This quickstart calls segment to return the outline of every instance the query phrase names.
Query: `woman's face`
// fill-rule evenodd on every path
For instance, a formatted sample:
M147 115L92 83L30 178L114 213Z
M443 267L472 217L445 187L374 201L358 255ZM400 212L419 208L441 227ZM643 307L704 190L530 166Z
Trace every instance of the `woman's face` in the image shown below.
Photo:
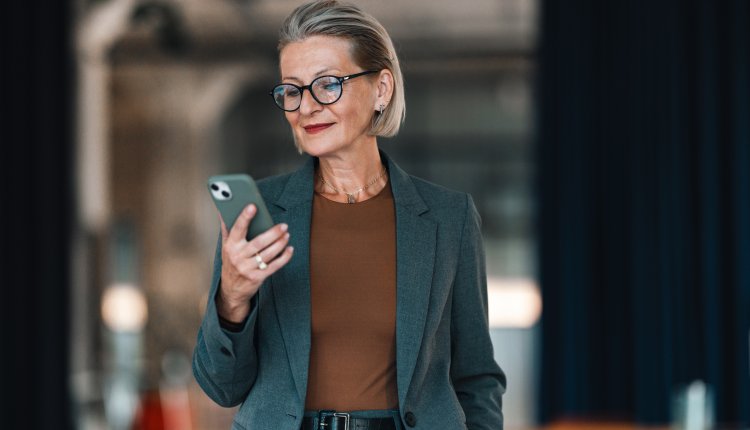
M355 151L368 141L373 141L374 137L367 135L378 100L377 74L358 77L344 83L340 99L333 104L322 105L313 98L308 90L303 91L302 101L299 109L285 114L294 135L296 143L300 150L317 157ZM365 71L352 60L350 52L351 46L349 41L343 38L327 36L313 36L303 40L286 45L280 53L280 65L282 82L303 86L308 85L318 76L331 75L341 77Z

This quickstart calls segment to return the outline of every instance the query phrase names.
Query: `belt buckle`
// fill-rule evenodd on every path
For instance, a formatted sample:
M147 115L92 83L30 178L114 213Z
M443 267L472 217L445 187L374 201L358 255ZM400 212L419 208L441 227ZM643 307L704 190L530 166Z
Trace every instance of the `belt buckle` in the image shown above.
M332 415L335 417L341 417L345 418L345 425L344 430L349 430L350 420L350 415L349 413L345 413L337 412Z
M318 430L325 430L331 424L325 423L325 419L330 417L335 418L344 418L345 422L344 426L344 430L350 430L350 413L337 412L333 410L321 410L318 414Z

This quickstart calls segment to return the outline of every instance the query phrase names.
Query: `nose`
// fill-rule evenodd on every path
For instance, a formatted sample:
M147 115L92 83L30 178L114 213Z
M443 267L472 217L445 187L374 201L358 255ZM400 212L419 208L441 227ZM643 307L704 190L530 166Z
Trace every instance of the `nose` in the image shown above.
M321 109L322 106L315 100L309 88L307 91L302 91L299 110L302 115L307 115L311 114L316 111Z

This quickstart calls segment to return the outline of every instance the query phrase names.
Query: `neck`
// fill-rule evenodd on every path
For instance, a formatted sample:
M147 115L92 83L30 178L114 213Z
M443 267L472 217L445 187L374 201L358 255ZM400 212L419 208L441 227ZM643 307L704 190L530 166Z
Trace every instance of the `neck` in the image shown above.
M367 145L363 150L342 154L335 154L331 156L319 156L318 172L316 173L325 179L316 181L316 191L330 199L346 202L347 198L346 193L355 194L356 201L362 201L377 194L387 182L387 175L378 176L382 174L384 168L376 145ZM366 186L368 187L358 192L361 188Z

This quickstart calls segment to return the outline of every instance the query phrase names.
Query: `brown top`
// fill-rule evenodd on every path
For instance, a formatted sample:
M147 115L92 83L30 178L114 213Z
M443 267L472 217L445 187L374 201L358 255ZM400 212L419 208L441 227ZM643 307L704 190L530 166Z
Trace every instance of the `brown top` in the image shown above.
M368 200L354 204L338 203L315 194L313 202L310 245L311 305L311 347L306 405L307 410L331 409L345 411L398 408L395 343L396 329L396 239L394 202L390 186L386 185L380 193Z

